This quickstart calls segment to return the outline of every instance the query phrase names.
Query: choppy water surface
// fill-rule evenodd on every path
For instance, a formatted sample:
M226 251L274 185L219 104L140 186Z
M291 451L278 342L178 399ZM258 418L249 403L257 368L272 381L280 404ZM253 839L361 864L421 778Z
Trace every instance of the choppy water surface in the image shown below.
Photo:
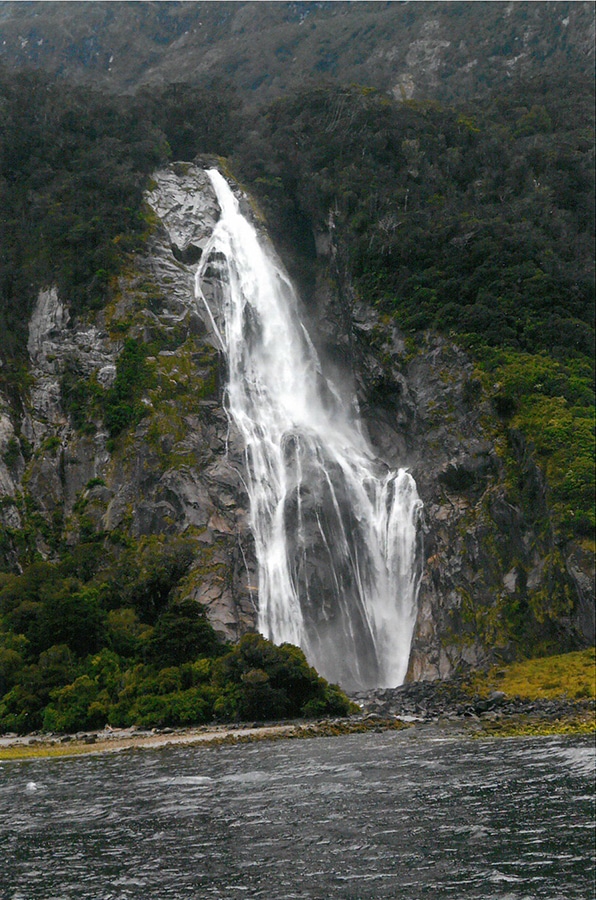
M179 748L67 759L3 763L0 769L0 895L3 900L98 900L262 897L268 900L299 898L419 898L473 900L586 900L594 896L592 859L594 747L588 738L517 739L496 741L422 740L407 732L211 748Z

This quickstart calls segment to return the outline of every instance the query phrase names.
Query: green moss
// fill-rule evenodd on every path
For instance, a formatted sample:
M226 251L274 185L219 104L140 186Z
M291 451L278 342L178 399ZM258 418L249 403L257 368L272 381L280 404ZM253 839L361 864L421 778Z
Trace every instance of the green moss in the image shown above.
M152 234L155 234L161 224L160 219L149 204L144 202L141 204L139 217L142 224L141 241L146 242ZM157 186L153 179L149 179L147 188L150 192Z
M222 562L214 561L214 557L217 551L217 544L215 543L209 546L200 548L195 551L195 556L192 568L180 582L179 591L181 597L188 597L194 595L205 581L218 581L224 584L231 582L232 574L230 567Z
M462 575L457 589L460 599L458 608L450 612L444 639L445 643L459 648L476 644L492 653L514 653L518 655L554 653L559 649L571 649L574 645L570 636L564 644L557 623L562 619L568 619L574 608L574 597L566 570L565 560L560 549L553 545L551 533L538 537L534 550L541 555L540 578L537 586L529 588L530 575L535 575L533 562L528 561L522 545L516 546L509 533L500 529L493 519L492 508L494 501L503 499L502 488L489 486L478 503L459 515L457 527L457 544L452 549L463 557ZM504 572L515 573L515 585L494 590L501 582ZM478 572L469 585L465 583L465 572Z
M508 695L532 700L565 697L571 699L596 698L596 650L590 649L552 656L525 660L505 666L496 666L486 674L478 673L473 676L470 683L474 690L484 696L494 690L504 691Z
M593 374L590 366L581 359L559 361L542 354L521 353L512 350L486 352L479 363L478 372L508 432L521 433L529 451L544 475L555 529L563 538L592 535L596 520L594 513L594 419ZM531 513L535 505L533 496L524 496L524 485L528 482L520 470L514 443L501 444L501 454L508 471L508 484L512 494Z
M97 486L105 486L105 480L100 477L94 477L88 481L85 487L85 490L90 490Z
M544 623L547 619L556 620L570 614L574 607L574 597L566 575L565 561L557 547L544 559L541 582L541 586L537 589L528 592L529 605L536 620L540 623Z
M3 459L7 467L10 469L16 464L20 457L21 453L20 441L13 435L7 443L6 448L3 454Z
M61 446L61 441L59 436L55 435L51 435L43 441L38 451L38 455L42 455L45 453L50 453L60 448Z
M136 425L147 413L147 408L141 401L141 395L154 382L154 374L151 367L146 360L146 348L136 340L127 339L116 365L116 375L113 385L105 394L103 405L103 414L104 422L112 439L116 438L120 433Z
M60 381L61 401L64 410L69 416L75 429L84 434L94 433L95 429L94 420L100 417L104 391L97 381L95 373L87 377L83 374L77 361L73 359L68 359Z
M593 713L568 717L552 719L540 718L534 719L522 716L511 719L491 721L482 721L482 729L472 735L476 739L489 737L498 738L505 738L539 736L560 735L573 735L592 734L596 732L596 721Z

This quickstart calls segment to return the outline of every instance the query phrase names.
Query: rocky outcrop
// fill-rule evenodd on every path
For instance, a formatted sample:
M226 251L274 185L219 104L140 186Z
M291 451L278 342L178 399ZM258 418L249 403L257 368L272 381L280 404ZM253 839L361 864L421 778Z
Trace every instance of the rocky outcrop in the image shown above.
M508 697L503 691L495 690L483 696L458 683L458 678L436 685L425 682L413 682L394 689L381 689L351 695L365 716L383 719L394 716L408 722L425 722L441 720L481 720L485 722L518 717L531 717L535 720L554 721L594 715L594 700L561 697L552 699L527 699L519 697Z
M428 335L414 358L405 362L399 375L409 387L406 409L409 414L405 458L415 476L424 505L424 570L419 599L419 613L409 670L413 680L450 676L460 665L482 666L496 657L511 658L521 648L573 648L594 637L583 611L594 604L593 583L588 592L586 578L581 583L592 599L587 604L566 571L572 558L570 546L560 546L550 522L546 488L541 472L532 461L521 435L510 435L497 417L470 360L462 350L441 337ZM522 490L512 490L512 479L517 479Z
M182 163L156 174L147 198L155 229L144 254L133 259L105 309L85 319L73 317L54 286L40 292L29 326L30 385L21 417L5 404L0 420L0 486L6 562L18 567L35 553L52 560L59 544L73 544L91 534L127 534L141 543L146 537L184 535L196 543L195 563L185 583L188 594L205 604L216 629L231 639L254 627L256 578L242 474L243 450L221 406L219 347L208 317L194 297L194 269L219 213L205 171ZM130 339L143 345L151 379L141 399L145 412L138 424L113 438L105 422L105 401L115 380L122 349ZM79 407L68 397L67 378L74 376ZM27 532L30 542L25 554L18 533Z
M75 317L53 286L41 292L29 326L29 387L20 413L3 401L0 410L0 519L5 563L16 568L38 554L51 560L65 543L72 545L90 535L127 535L136 541L185 535L194 545L195 562L184 586L187 594L204 604L216 629L230 639L256 627L257 575L243 475L243 446L223 408L224 365L214 324L195 294L194 274L219 213L208 175L195 164L177 163L156 174L147 198L153 230L144 253L132 259L104 309L86 318ZM516 638L524 635L538 645L576 646L593 632L592 558L579 546L558 546L550 528L544 483L519 435L507 434L468 355L451 341L429 333L414 343L356 299L347 276L340 277L332 234L318 238L318 286L306 314L311 332L347 395L356 395L372 445L389 465L410 467L423 501L423 574L410 672L412 680L446 678L462 665L478 666L514 653ZM110 431L106 409L125 348L131 340L142 347L149 376L140 395L141 413L124 430ZM532 502L523 504L509 488L512 470Z

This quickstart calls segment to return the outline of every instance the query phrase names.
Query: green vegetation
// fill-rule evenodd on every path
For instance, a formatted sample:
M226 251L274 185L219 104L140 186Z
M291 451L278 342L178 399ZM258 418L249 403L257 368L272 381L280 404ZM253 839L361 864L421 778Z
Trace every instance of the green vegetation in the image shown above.
M505 667L495 667L485 675L478 674L472 677L471 686L483 696L494 690L504 691L508 696L529 699L551 699L559 697L566 697L570 699L594 699L596 695L596 650L590 649L559 655L517 662Z
M67 360L61 379L61 395L63 407L68 414L74 427L83 434L94 434L97 420L102 420L110 436L108 449L114 450L116 438L122 433L135 427L148 413L150 408L158 408L159 415L152 419L150 437L159 429L159 419L166 415L168 401L176 401L173 412L179 421L189 405L199 400L213 398L217 392L218 358L213 348L201 346L192 336L185 341L178 341L176 357L164 356L148 361L149 354L158 352L167 341L154 340L149 344L128 337L124 341L123 348L116 362L116 374L112 386L106 390L98 383L95 374L86 377L74 360ZM18 455L18 445L14 442L6 449L10 459ZM174 423L168 421L168 433L172 434L175 429ZM192 387L190 404L188 395L191 383Z
M288 644L277 647L258 635L248 634L234 647L221 640L210 626L200 605L181 596L180 584L194 560L191 542L175 538L167 544L151 539L99 558L94 545L82 545L56 565L41 562L31 565L20 575L5 575L0 578L0 732L26 733L35 730L69 732L105 726L183 726L211 722L347 714L352 707L339 688L326 683L307 663L301 650Z
M150 172L173 155L191 158L198 152L226 153L235 128L233 121L235 103L228 87L221 83L202 86L175 85L141 92L135 97L119 97L57 83L39 72L10 73L0 68L0 112L2 120L2 139L0 143L0 194L3 212L0 223L0 357L13 360L23 352L28 316L38 290L53 283L75 313L105 306L114 290L114 282L128 253L141 247L151 225L142 201ZM0 372L6 389L16 390L20 382L13 366Z
M140 394L152 384L152 373L145 359L146 350L139 342L132 339L127 339L124 344L124 348L117 361L116 376L114 383L105 396L103 418L111 438L114 438L124 430L137 424L146 413L146 409L140 399Z
M263 158L244 154L264 206L274 212L273 221L296 226L299 212L317 231L327 231L331 219L337 245L343 244L347 264L363 296L411 330L433 327L467 336L470 345L507 346L531 352L543 348L563 356L591 351L593 333L591 231L593 217L591 145L587 124L591 121L591 86L578 84L573 109L564 101L561 86L550 85L548 90L528 83L465 112L433 103L392 103L385 95L356 88L311 91L273 105L266 119L266 137L273 151ZM530 110L539 106L548 117L549 129L536 127L531 134L519 127Z
M527 737L557 735L572 735L593 734L596 730L596 724L593 713L555 719L533 718L522 716L504 720L488 721L483 721L481 730L473 735L476 739L490 737L501 738Z
M188 543L102 534L85 495L74 508L79 546L68 546L61 508L44 519L26 482L41 453L59 455L62 439L52 434L34 454L16 425L19 411L27 406L26 323L39 288L55 285L75 316L105 308L106 329L123 344L111 388L103 388L74 358L61 367L62 401L75 429L93 435L100 420L109 434L108 451L122 451L126 434L151 410L147 439L162 466L202 465L196 450L183 445L182 417L217 396L218 358L182 326L162 331L135 316L162 308L162 295L149 278L139 284L132 258L156 225L142 202L150 171L172 157L232 153L230 164L257 198L307 304L319 277L334 283L348 328L352 298L379 311L379 331L397 325L406 336L410 359L429 330L447 335L467 349L476 366L468 402L487 397L495 413L486 426L502 455L510 497L550 547L539 591L527 589L495 602L489 627L503 647L514 642L521 653L564 647L557 620L569 615L573 603L562 549L567 540L586 547L594 527L593 250L593 86L576 78L571 98L566 83L516 81L500 93L454 107L433 102L397 102L369 87L318 87L283 98L249 119L225 85L141 89L136 96L113 97L57 83L38 73L0 74L0 386L15 414L15 436L7 444L2 459L12 472L32 459L15 506L23 527L2 529L0 548L9 574L0 576L0 726L20 730L95 727L95 723L184 724L218 718L315 715L345 702L317 678L292 648L274 649L248 638L237 649L221 645L198 608L184 602L181 580L189 572L195 550ZM538 503L524 465L536 461L545 476ZM493 557L513 570L510 548L490 548ZM484 613L469 596L463 611L479 621ZM327 262L316 255L315 238L331 243ZM115 312L124 293L133 298L122 319ZM52 565L39 559L39 547L51 555Z
M508 697L529 700L561 700L580 701L576 711L563 714L534 713L492 718L482 717L480 730L473 737L517 737L562 734L592 734L596 729L596 721L593 705L596 694L596 652L593 647L585 650L545 657L524 660L504 666L495 666L487 673L473 672L466 681L465 690L475 697L487 698L493 691L503 691Z
M355 289L357 299L377 307L385 324L395 323L410 336L429 328L445 333L466 347L477 363L479 375L506 432L522 435L545 475L555 526L562 538L589 536L594 526L593 459L594 390L593 383L594 301L593 255L594 191L592 115L594 86L579 81L571 103L562 84L550 79L547 83L518 82L506 92L453 109L434 102L392 102L385 94L357 87L313 89L276 102L269 108L261 134L251 133L238 151L238 164L259 199L307 299L313 288L314 234L329 234L335 249L329 272L343 295L347 278ZM513 472L516 454L508 452Z
M314 88L275 102L248 127L228 85L175 85L118 98L56 84L41 74L0 72L0 92L5 128L0 153L0 182L4 212L0 226L0 352L13 361L0 370L3 385L12 395L24 382L19 363L27 312L38 288L54 282L75 311L108 303L127 253L140 246L148 228L141 195L151 169L169 157L191 158L197 153L233 153L233 165L257 196L307 300L314 286L314 233L331 233L336 250L333 279L350 278L360 299L377 307L386 323L394 321L411 334L429 327L455 336L475 356L486 387L507 428L523 434L544 471L557 526L563 536L587 537L593 527L593 341L594 307L592 236L594 219L592 141L593 86L578 79L571 103L562 83L518 82L505 92L454 108L434 102L395 102L377 90L355 86ZM96 382L68 365L62 376L63 397L76 427L90 430L90 410L103 417L112 439L146 414L139 394L150 382L141 345L125 344L116 382L105 398Z
M92 92L58 86L39 73L8 74L0 70L0 99L3 121L3 137L0 153L0 181L3 205L0 239L2 250L0 285L3 352L9 355L18 350L27 316L37 289L55 283L74 309L104 305L111 278L117 273L123 251L138 247L145 227L140 213L145 176L166 157L163 135L155 127L115 99Z
M60 383L62 403L65 411L69 416L75 428L84 433L92 433L96 430L92 418L99 413L104 392L94 376L86 378L76 360L70 358L65 364Z
M135 339L127 338L116 364L116 375L113 385L107 390L101 387L94 374L86 378L75 360L67 360L60 382L62 403L74 426L79 432L91 434L96 430L94 420L102 419L110 437L112 450L114 439L122 432L135 426L147 413L147 407L142 401L142 395L154 385L155 375L146 360L147 347Z
M532 354L511 350L487 350L478 355L480 375L496 410L511 433L520 432L532 450L550 488L550 505L554 523L559 533L566 537L576 536L588 538L593 535L596 522L594 511L595 482L594 469L594 415L593 370L590 360L579 355L560 360L554 359L543 352Z

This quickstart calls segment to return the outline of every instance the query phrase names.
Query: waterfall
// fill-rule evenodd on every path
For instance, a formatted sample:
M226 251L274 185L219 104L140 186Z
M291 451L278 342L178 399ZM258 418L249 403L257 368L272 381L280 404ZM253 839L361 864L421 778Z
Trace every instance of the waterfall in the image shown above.
M226 355L228 367L226 411L244 438L251 524L259 570L259 630L273 641L297 643L320 674L350 690L401 684L405 677L415 619L419 575L416 550L417 521L421 505L413 478L403 469L394 472L375 458L362 433L357 417L346 405L334 384L323 375L318 356L298 313L298 303L292 284L275 254L240 211L238 202L219 171L208 171L222 214L205 249L196 277L197 298L206 305ZM205 298L207 282L220 293L211 309Z

